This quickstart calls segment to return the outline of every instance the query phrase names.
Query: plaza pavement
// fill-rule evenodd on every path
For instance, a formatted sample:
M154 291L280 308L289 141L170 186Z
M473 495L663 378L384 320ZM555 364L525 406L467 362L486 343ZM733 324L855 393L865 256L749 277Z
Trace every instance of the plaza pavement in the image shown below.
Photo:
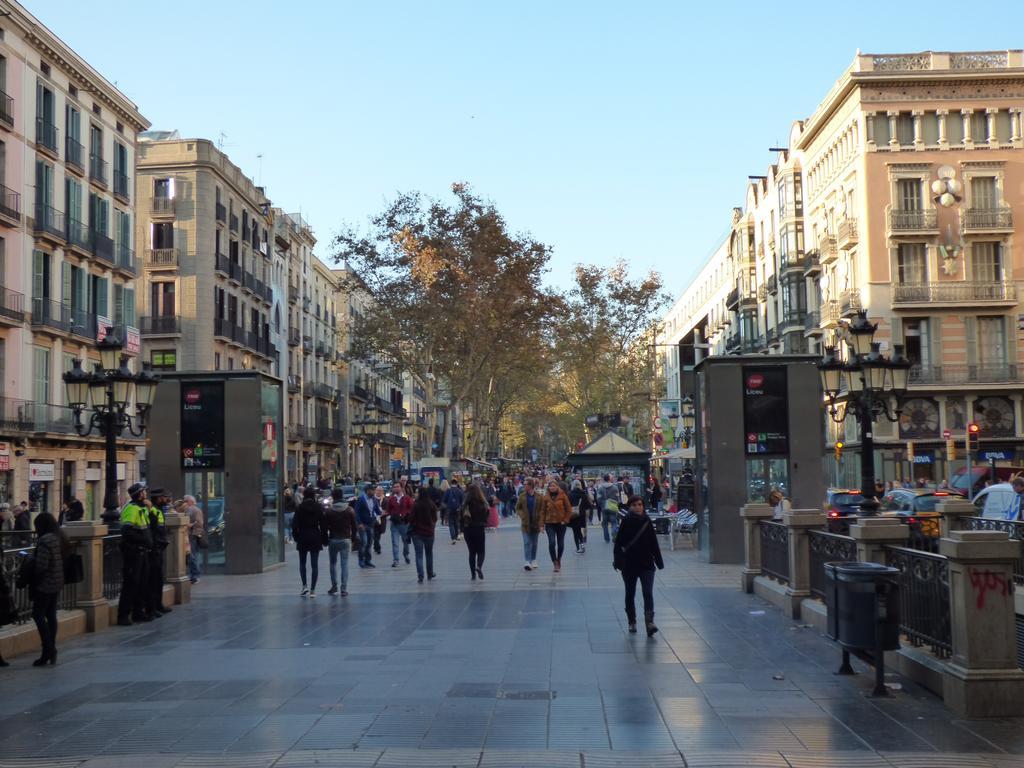
M605 767L618 766L909 768L1024 766L1024 720L955 720L935 697L902 678L889 676L899 688L886 700L868 698L872 676L835 677L840 652L814 630L791 621L759 599L739 592L738 567L707 565L687 546L667 554L656 584L658 636L626 634L619 576L610 568L610 547L592 527L589 551L580 558L568 547L561 574L553 574L542 545L540 571L522 571L519 527L509 521L488 536L484 583L469 581L465 545L449 546L446 531L437 531L437 580L418 586L413 565L392 569L387 546L373 571L352 567L349 598L327 597L326 551L316 600L300 599L294 552L286 567L259 576L205 577L193 592L193 601L156 622L77 638L61 645L59 666L35 670L25 656L0 671L0 767L237 768L499 766Z

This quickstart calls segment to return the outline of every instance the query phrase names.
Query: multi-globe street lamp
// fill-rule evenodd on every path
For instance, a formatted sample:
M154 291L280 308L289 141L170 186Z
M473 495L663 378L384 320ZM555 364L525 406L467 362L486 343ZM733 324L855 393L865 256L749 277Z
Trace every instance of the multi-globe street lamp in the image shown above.
M143 370L136 375L128 368L128 357L122 355L123 344L117 336L109 333L98 345L101 361L91 374L83 371L81 359L74 359L73 368L63 374L69 407L73 410L75 432L83 438L95 431L105 437L105 488L102 519L109 524L119 520L119 497L117 489L117 438L127 429L132 436L141 437L146 431L148 416L154 400L159 378L144 365ZM134 398L136 411L134 416L127 411ZM90 412L86 421L82 419L87 407Z
M889 397L901 398L906 393L911 362L903 356L903 345L894 345L894 354L888 359L880 353L880 344L873 341L878 326L869 322L865 311L860 311L846 329L847 356L845 361L838 356L835 347L827 347L818 366L823 389L828 400L828 412L834 423L841 424L852 414L858 423L861 447L861 490L863 498L861 508L864 515L873 515L879 507L874 488L874 460L873 423L883 417L893 422L899 420L900 408L889 408ZM843 405L836 402L845 388L846 400Z
M389 424L390 420L386 417L375 418L369 415L376 411L376 406L368 405L365 410L367 415L364 419L353 421L353 426L360 427L362 431L356 432L355 436L367 442L370 447L370 477L375 479L375 449L377 444L382 438L380 432L381 428Z

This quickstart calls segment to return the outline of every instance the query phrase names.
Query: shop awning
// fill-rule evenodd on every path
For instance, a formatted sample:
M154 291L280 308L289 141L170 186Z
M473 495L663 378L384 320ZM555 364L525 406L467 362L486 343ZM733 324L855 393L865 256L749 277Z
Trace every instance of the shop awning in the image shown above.
M665 453L653 457L653 460L695 460L695 447L689 447L687 448L677 448Z
M487 469L491 471L497 473L499 468L495 465L481 460L474 459L470 457L465 457L465 461L472 465Z

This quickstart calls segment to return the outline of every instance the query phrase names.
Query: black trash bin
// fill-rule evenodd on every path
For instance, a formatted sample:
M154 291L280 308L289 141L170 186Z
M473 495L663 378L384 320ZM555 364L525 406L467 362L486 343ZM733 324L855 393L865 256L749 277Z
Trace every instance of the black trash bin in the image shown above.
M844 650L844 662L840 672L851 672L848 659L848 650L875 651L876 680L876 693L881 694L882 664L881 652L899 649L899 569L869 562L834 562L825 564L827 619L827 636L840 643Z

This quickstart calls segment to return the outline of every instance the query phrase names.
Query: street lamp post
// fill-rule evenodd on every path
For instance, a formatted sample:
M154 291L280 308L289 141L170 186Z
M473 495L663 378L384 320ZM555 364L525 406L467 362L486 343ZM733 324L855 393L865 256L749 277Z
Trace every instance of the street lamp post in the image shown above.
M146 431L148 415L152 406L159 378L145 366L139 374L133 374L128 367L128 358L121 355L123 345L118 337L109 334L98 344L101 360L92 374L84 372L81 359L75 359L72 369L63 375L69 404L74 414L74 428L77 434L83 437L95 431L105 437L105 487L102 518L109 526L119 519L119 501L117 489L117 438L127 429L132 436L141 437ZM134 416L127 412L134 392L137 412ZM82 416L87 406L91 412L84 423Z
M899 419L900 408L889 409L888 396L901 397L907 390L910 362L904 357L902 345L894 345L894 355L889 359L880 354L880 344L873 341L877 325L869 322L865 311L861 311L847 329L847 358L845 363L837 356L835 347L828 347L818 365L823 389L828 399L828 412L834 422L841 425L850 414L857 420L861 444L861 490L863 498L861 509L865 515L874 515L879 505L874 496L874 460L873 423L883 416L893 423ZM842 408L836 403L844 387L848 396Z

